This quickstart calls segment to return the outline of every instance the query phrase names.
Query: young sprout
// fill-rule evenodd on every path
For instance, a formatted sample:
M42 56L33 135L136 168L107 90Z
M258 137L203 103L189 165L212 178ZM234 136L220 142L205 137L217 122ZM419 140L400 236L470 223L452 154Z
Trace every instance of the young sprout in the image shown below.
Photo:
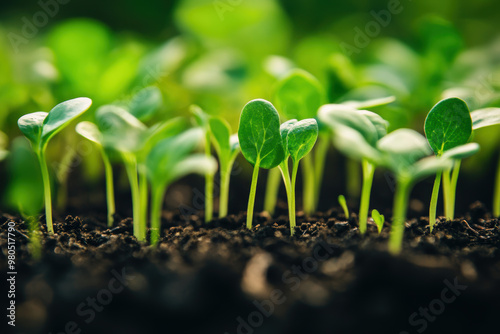
M295 202L296 197L295 194L297 173L300 160L302 159L311 151L315 144L318 136L318 127L316 119L306 119L300 121L292 120L283 124L280 129L283 145L285 148L285 157L279 166L281 171L287 192L289 208L290 225L291 235L294 235L296 223ZM292 160L292 172L290 177L288 167L288 160L289 156Z
M332 129L334 136L334 142L336 147L345 154L350 157L362 161L363 179L360 208L359 213L359 227L361 235L366 232L371 192L374 174L376 167L382 163L381 156L376 147L377 141L387 134L388 123L378 115L370 111L351 109L347 107L342 107L338 105L326 105L320 108L319 117L325 125Z
M204 142L205 150L205 155L207 158L212 156L211 149L211 130L209 124L209 116L199 107L194 104L191 108L191 111L195 117L197 123L199 127L203 129L205 134ZM210 222L213 218L213 202L214 180L214 175L207 172L205 176L205 222Z
M401 250L406 218L407 207L411 190L414 184L421 179L452 167L453 162L449 159L443 157L427 156L432 153L425 138L416 131L408 129L399 129L383 137L377 144L378 150L382 153L384 165L393 171L396 177L396 190L394 198L393 213L393 218L389 243L389 251L394 254L398 254Z
M277 107L287 119L296 119L301 120L315 118L318 108L326 101L326 97L322 87L318 80L309 73L298 69L293 70L279 82L275 94ZM302 164L303 184L303 199L304 213L311 214L316 210L324 166L325 157L329 142L328 138L321 137L318 143L317 152L305 156ZM271 212L274 210L274 206L271 208L265 208ZM274 202L269 201L269 206ZM272 192L272 189L266 190Z
M473 123L473 129L474 131L481 128L500 124L500 108L486 108L473 111L471 115ZM493 200L493 215L496 217L500 217L500 156L497 167L496 178Z
M249 197L247 213L247 228L251 230L253 219L253 214L259 168L271 169L279 165L284 159L285 153L280 132L280 122L278 113L274 106L269 102L261 99L257 99L251 101L245 105L241 113L238 132L238 136L242 154L245 158L253 167L252 182Z
M339 195L338 198L338 202L341 207L343 210L344 214L347 220L348 218L349 220L349 212L345 196L343 195Z
M203 175L210 173L214 175L217 169L217 163L213 157L207 157L202 154L192 154L192 152L201 142L203 135L203 131L198 128L188 130L183 133L164 139L158 142L150 152L146 161L147 174L149 178L152 189L151 220L151 244L155 245L158 243L160 235L161 217L163 199L168 186L173 182L188 174L195 173Z
M72 121L89 109L92 103L91 99L85 98L77 98L60 103L48 113L42 112L36 112L22 116L18 121L18 125L21 131L29 140L38 159L42 173L42 178L44 186L44 191L46 220L47 229L50 234L54 234L52 215L52 201L50 177L45 154L48 143L52 138Z
M385 224L385 219L384 215L380 214L378 210L374 209L373 208L371 216L377 227L378 233L380 234L383 228L384 222Z
M231 128L227 121L219 117L209 117L209 126L214 146L218 156L220 165L220 187L219 210L219 217L223 217L227 216L228 211L229 189L231 172L235 160L240 151L239 143L237 134L231 135Z
M103 146L103 139L102 135L97 126L93 123L86 121L78 124L76 128L76 132L80 134L80 135L96 144L101 154L103 160L105 171L106 187L107 209L108 214L107 217L108 227L112 226L114 222L115 206L114 181L113 180L113 171L108 152Z
M425 133L430 146L437 156L441 156L450 150L459 147L468 143L472 133L472 122L470 113L466 104L463 100L456 98L448 98L437 103L431 110L427 116L424 127ZM436 220L436 210L441 178L443 178L443 186L445 213L446 217L450 220L454 218L455 200L455 195L461 159L476 153L479 147L473 145L468 147L468 154L462 151L460 158L456 157L452 169L437 173L435 180L430 204L429 219L431 233Z

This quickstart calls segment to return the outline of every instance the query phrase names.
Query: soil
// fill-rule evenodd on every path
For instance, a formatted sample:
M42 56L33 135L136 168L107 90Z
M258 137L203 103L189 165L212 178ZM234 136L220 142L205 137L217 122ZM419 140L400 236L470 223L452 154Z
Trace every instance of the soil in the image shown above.
M388 222L380 235L372 223L365 236L360 236L354 214L348 221L336 208L307 219L299 213L295 237L290 235L287 216L282 208L272 220L266 213L256 214L254 229L244 228L245 214L234 215L205 224L199 216L183 216L178 213L164 211L161 241L157 248L139 244L132 235L131 219L122 219L111 229L93 218L69 216L55 223L56 235L49 236L42 225L42 257L35 261L29 253L27 226L21 219L5 214L0 217L1 270L6 273L7 237L8 221L15 221L16 259L16 332L22 333L247 333L487 333L497 330L500 307L500 221L490 217L481 203L475 203L464 218L440 222L430 235L426 217L408 220L402 255L394 256L387 253ZM8 290L2 279L2 294Z

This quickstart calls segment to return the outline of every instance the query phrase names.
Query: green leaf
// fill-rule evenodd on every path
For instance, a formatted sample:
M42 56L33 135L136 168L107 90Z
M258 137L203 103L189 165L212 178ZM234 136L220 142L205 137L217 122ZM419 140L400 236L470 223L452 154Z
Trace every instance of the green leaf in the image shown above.
M190 105L190 111L194 116L196 123L199 127L205 128L209 125L208 124L209 115L204 112L200 107L196 105L192 105L191 107Z
M467 143L472 133L472 121L469 109L467 105L463 100L456 98L448 98L437 103L431 110L427 116L424 127L427 139L431 147L435 154L441 155L446 151L450 149Z
M376 165L381 164L382 157L378 150L371 146L359 132L349 127L345 126L338 126L335 131L333 139L335 145L341 152L350 157L359 160L366 159Z
M287 140L287 149L293 161L297 162L310 152L314 146L317 140L318 136L318 125L316 119L304 119L293 124L292 128L288 131Z
M444 158L455 159L460 160L471 156L475 154L479 151L480 147L479 144L475 143L469 143L464 145L458 146L445 152L442 156Z
M145 125L124 109L113 105L107 105L99 108L96 113L97 125L103 136L103 145L104 147L113 149L123 153L135 153L139 151L143 148L147 129Z
M176 163L168 173L168 179L167 183L173 182L187 175L192 174L206 175L208 173L212 175L216 173L218 166L217 161L212 157L208 157L203 154L193 154Z
M167 184L174 176L172 172L177 163L187 157L193 150L199 146L203 138L203 130L200 128L193 128L182 133L162 140L157 143L148 154L146 161L146 167L148 172L148 176L152 182L160 184Z
M148 87L141 90L134 96L130 102L129 109L130 113L138 119L143 122L150 120L160 108L162 106L163 100L161 92L158 87Z
M238 136L241 149L244 156L253 166L257 165L262 168L269 169L276 167L284 160L285 154L280 132L280 122L278 112L270 102L261 99L257 99L246 104L241 113L238 132Z
M297 121L296 119L292 119L285 122L280 125L280 133L282 140L283 146L285 150L285 155L286 160L289 157L290 153L288 150L287 143L287 139L289 131L291 130L293 126Z
M76 132L85 138L97 144L102 146L102 144L103 140L102 135L98 128L96 124L95 124L91 122L85 121L77 124L76 128Z
M335 128L342 125L352 128L360 133L370 145L374 146L378 139L378 131L374 124L364 115L355 109L351 109L348 107L341 107L338 105L323 105L318 112L318 118L335 132Z
M371 216L377 227L379 233L380 233L382 229L385 222L385 217L378 212L378 210L374 209L373 208Z
M300 119L313 118L316 116L318 109L323 103L325 99L323 90L318 80L308 73L302 70L292 70L290 74L283 78L279 83L276 91L275 98L278 109L282 111L286 118L291 119Z
M210 117L208 121L209 126L211 135L212 135L214 146L220 158L222 156L227 159L231 154L232 150L230 141L231 133L231 129L229 123L223 119L219 117Z
M36 112L32 113L22 116L18 121L18 126L21 131L28 139L32 144L33 148L37 148L40 144L44 121L48 114L49 113L43 112Z
M89 109L92 103L92 100L88 98L82 97L63 102L55 106L44 120L43 125L42 136L41 134L42 145L47 143L54 135L60 131L72 121Z
M377 140L379 140L387 134L389 124L390 123L385 120L379 115L373 112L365 110L356 111L369 119L368 120L374 125L377 133Z
M342 104L356 109L362 109L371 108L375 107L389 104L395 101L397 99L393 96L389 96L387 97L372 99L364 101L346 101L342 102Z
M420 160L413 165L412 170L412 179L415 181L435 174L440 171L451 169L453 166L453 160L441 157L431 156Z
M399 129L390 133L381 139L377 144L377 148L386 155L386 162L387 166L397 172L400 172L422 158L431 154L432 153L426 139L419 133L410 129Z
M500 108L486 108L473 111L471 114L473 125L473 131L484 127L496 125L500 124Z

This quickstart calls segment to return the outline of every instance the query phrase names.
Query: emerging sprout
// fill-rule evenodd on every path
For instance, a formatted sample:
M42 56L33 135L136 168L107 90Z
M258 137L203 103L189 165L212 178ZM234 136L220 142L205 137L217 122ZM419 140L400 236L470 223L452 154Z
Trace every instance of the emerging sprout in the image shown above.
M85 98L77 98L60 103L48 113L42 112L36 112L22 116L18 121L18 125L21 131L29 140L38 159L42 173L42 178L44 186L44 191L46 218L47 229L50 234L54 234L52 215L52 199L50 178L45 154L48 143L52 137L58 133L72 121L89 109L92 103L91 99Z
M108 217L107 219L109 228L114 224L115 204L114 183L113 178L113 171L108 152L103 146L103 137L97 126L93 123L85 121L78 124L76 128L76 132L80 134L80 135L96 144L101 154L103 160L105 172L106 186L106 192Z
M338 202L341 207L342 208L346 219L349 219L349 212L345 196L343 195L339 195L338 198Z
M424 127L426 136L430 146L437 156L442 156L448 153L446 156L454 160L453 170L446 170L436 174L430 205L429 218L430 230L432 230L436 220L436 209L439 192L441 178L443 175L443 187L445 214L448 219L453 219L454 215L456 188L461 161L462 159L476 153L479 149L479 145L475 144L468 145L462 149L459 148L468 143L472 133L472 122L469 110L465 102L457 98L448 98L437 103L431 110L427 116ZM453 149L459 149L459 151L448 152ZM454 152L460 153L454 156Z
M377 209L373 209L371 215L373 220L377 227L378 233L380 234L382 230L383 226L385 222L385 218L384 215L380 214Z
M210 117L209 124L210 131L215 149L220 163L220 188L219 211L219 217L223 217L227 216L228 211L229 189L231 172L235 160L240 151L239 143L237 134L231 135L231 128L227 121L218 117Z
M474 131L481 128L500 124L500 108L486 108L473 111L471 115L473 123L473 129ZM500 217L500 156L497 167L496 178L493 200L493 215L496 217Z
M188 174L194 173L201 174L211 173L213 175L217 169L217 163L213 157L207 157L202 154L192 154L192 152L199 144L203 136L203 131L199 128L187 130L183 133L164 139L158 142L150 152L146 161L147 172L152 188L151 221L151 244L155 245L159 242L163 198L168 187L171 183Z
M283 160L285 156L280 130L280 124L278 112L270 102L260 99L250 101L245 105L241 113L238 132L238 136L242 154L246 159L254 167L247 211L247 228L251 229L252 225L254 205L259 168L271 169L279 165Z
M396 177L396 192L394 197L393 214L393 218L389 243L389 249L392 253L396 254L401 251L403 237L406 218L406 212L411 190L414 184L421 179L452 167L453 162L449 159L434 156L425 157L432 153L425 138L416 131L408 129L399 129L383 137L377 144L377 148L383 155L383 161L384 165L393 171Z

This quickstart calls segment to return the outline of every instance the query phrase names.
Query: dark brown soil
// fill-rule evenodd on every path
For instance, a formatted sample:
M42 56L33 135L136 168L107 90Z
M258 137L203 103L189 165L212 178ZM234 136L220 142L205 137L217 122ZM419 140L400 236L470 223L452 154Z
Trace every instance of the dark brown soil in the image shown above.
M139 244L132 235L131 221L127 218L111 229L91 218L69 217L55 225L56 235L42 235L42 259L33 261L28 251L27 226L19 218L3 215L0 219L1 271L6 274L7 221L16 221L17 265L16 298L17 313L16 330L20 333L230 333L423 333L497 333L500 304L500 222L489 218L481 204L475 204L465 218L438 224L431 235L425 218L409 220L405 234L404 249L400 256L392 256L386 250L389 226L379 235L374 224L363 238L359 234L354 216L347 223L335 209L308 219L299 215L296 235L291 238L286 215L272 219L264 214L256 215L256 226L250 231L244 228L245 215L233 216L205 225L198 216L184 217L179 214L165 213L161 244L156 248Z

